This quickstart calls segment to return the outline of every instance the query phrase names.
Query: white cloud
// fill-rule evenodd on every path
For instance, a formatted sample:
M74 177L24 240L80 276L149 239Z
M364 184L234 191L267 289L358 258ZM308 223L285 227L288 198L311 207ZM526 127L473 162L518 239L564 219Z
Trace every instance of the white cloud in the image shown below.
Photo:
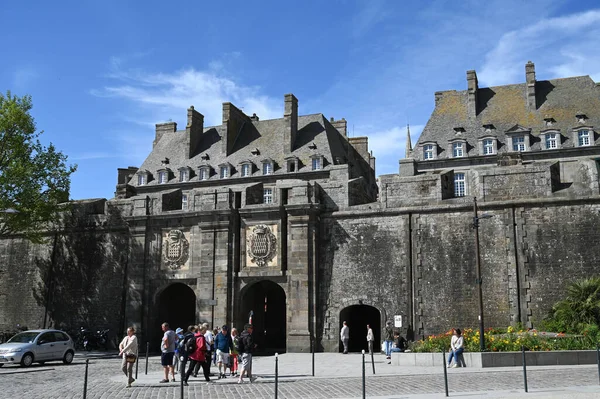
M600 10L591 10L584 12L553 18L544 18L529 26L506 33L502 36L493 49L486 54L483 67L478 75L480 81L483 85L490 86L520 82L525 80L524 65L529 60L535 62L537 71L543 71L551 76L543 76L543 79L590 74L594 80L600 79L600 56L597 51L600 46Z
M15 88L21 89L25 89L29 87L29 85L39 78L40 74L39 74L38 70L30 66L25 66L27 67L22 67L16 70L13 74L13 84Z
M260 87L248 86L238 83L231 77L226 77L221 74L221 66L213 63L207 72L188 67L172 73L153 73L137 69L123 69L123 61L115 57L111 61L112 70L109 76L116 84L106 86L100 90L93 90L92 94L99 96L121 98L133 104L132 115L127 120L146 120L151 123L160 122L170 119L183 121L188 107L192 105L205 116L205 126L221 124L223 102L231 102L250 116L253 112L263 119L269 119L281 117L283 113L283 101L277 100L262 93Z

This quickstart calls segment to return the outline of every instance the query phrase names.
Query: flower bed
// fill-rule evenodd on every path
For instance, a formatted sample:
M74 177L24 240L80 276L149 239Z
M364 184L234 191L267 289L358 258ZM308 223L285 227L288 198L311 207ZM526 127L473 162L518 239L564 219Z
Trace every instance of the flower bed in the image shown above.
M592 337L584 335L569 335L562 333L540 332L533 330L517 330L511 326L506 329L499 329L495 328L484 330L485 337L486 351L495 352L520 351L523 345L528 351L584 350L596 348L596 340ZM421 340L412 343L410 349L414 352L435 352L448 351L452 334L451 330L443 334L433 335ZM480 348L479 331L468 328L463 331L464 343L466 352L478 352Z

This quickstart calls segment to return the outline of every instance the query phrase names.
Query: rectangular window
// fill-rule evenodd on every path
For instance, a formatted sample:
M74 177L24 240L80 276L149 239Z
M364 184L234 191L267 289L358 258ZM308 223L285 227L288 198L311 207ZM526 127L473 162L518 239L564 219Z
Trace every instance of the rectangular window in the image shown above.
M167 183L167 173L166 171L162 171L160 172L159 173L159 183L162 184Z
M264 203L267 204L271 204L273 201L273 192L272 188L265 188L264 191Z
M184 169L183 169L181 170L180 171L180 181L183 182L187 182L189 174L188 175L188 170Z
M141 186L146 184L146 176L142 174L141 174L139 175L138 176L138 185Z
M315 170L320 170L321 168L321 159L319 158L313 158L312 161L312 169Z
M465 174L463 173L455 173L454 176L454 196L457 197L464 197L466 193L465 186Z
M513 151L520 152L522 152L526 150L525 145L525 137L523 136L516 136L512 138L513 147Z
M201 169L200 170L200 180L207 180L209 176L209 170L207 168L203 168Z
M455 142L457 143L453 143L453 157L463 157L464 153L463 148L463 143L461 142Z
M487 139L483 140L483 151L484 155L490 155L494 154L494 143L492 139Z
M590 146L590 134L588 130L580 130L578 133L578 146Z
M187 210L188 208L188 198L187 194L182 194L182 205L181 209L183 210Z
M432 144L428 144L423 147L424 155L424 160L434 159L434 148Z
M250 176L250 164L243 164L241 167L241 173L242 177L245 177Z
M263 175L268 175L272 174L272 164L268 162L264 163L263 164Z
M546 149L556 149L557 147L557 137L556 133L548 133L545 135L545 139Z
M288 172L290 172L291 173L296 171L296 162L294 161L289 161L288 164Z
M220 178L225 178L229 177L229 167L227 166L222 166L220 169Z

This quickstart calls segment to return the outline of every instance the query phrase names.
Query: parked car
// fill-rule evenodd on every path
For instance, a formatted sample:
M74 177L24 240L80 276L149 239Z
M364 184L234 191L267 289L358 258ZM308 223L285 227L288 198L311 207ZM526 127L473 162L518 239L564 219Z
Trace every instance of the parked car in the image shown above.
M29 367L33 363L43 364L48 361L54 361L61 360L66 364L70 364L73 360L75 350L73 341L67 333L58 330L44 329L42 330L30 330L18 333L8 340L6 343L0 344L0 368L5 364L20 364L24 367Z

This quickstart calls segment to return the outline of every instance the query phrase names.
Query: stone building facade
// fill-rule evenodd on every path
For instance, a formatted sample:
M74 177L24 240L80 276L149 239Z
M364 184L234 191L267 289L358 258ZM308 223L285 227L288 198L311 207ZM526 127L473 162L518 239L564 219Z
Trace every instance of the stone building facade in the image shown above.
M184 131L172 122L157 125L152 151L141 166L119 169L115 198L79 201L66 208L61 225L48 231L46 243L33 244L16 237L0 241L0 329L19 323L37 327L52 324L73 330L81 325L110 327L120 333L131 323L139 329L144 339L158 345L161 321L178 327L205 320L212 325L232 324L239 327L251 319L262 351L310 351L313 340L316 350L339 351L339 328L345 319L351 327L351 350L365 347L366 324L372 324L378 342L385 322L394 319L411 339L457 327L476 327L479 313L477 289L473 216L485 214L479 225L485 326L504 326L518 322L535 327L571 281L599 273L600 210L599 161L600 88L589 76L537 81L533 63L527 63L524 84L479 88L475 71L467 71L467 91L436 92L434 112L414 148L409 141L397 174L375 177L375 159L369 151L367 137L347 137L345 120L328 119L321 114L298 116L298 100L291 94L285 95L283 118L262 121L255 115L249 117L231 103L223 103L223 120L220 126L204 127L203 115L190 106ZM473 197L477 197L479 207L474 211Z

